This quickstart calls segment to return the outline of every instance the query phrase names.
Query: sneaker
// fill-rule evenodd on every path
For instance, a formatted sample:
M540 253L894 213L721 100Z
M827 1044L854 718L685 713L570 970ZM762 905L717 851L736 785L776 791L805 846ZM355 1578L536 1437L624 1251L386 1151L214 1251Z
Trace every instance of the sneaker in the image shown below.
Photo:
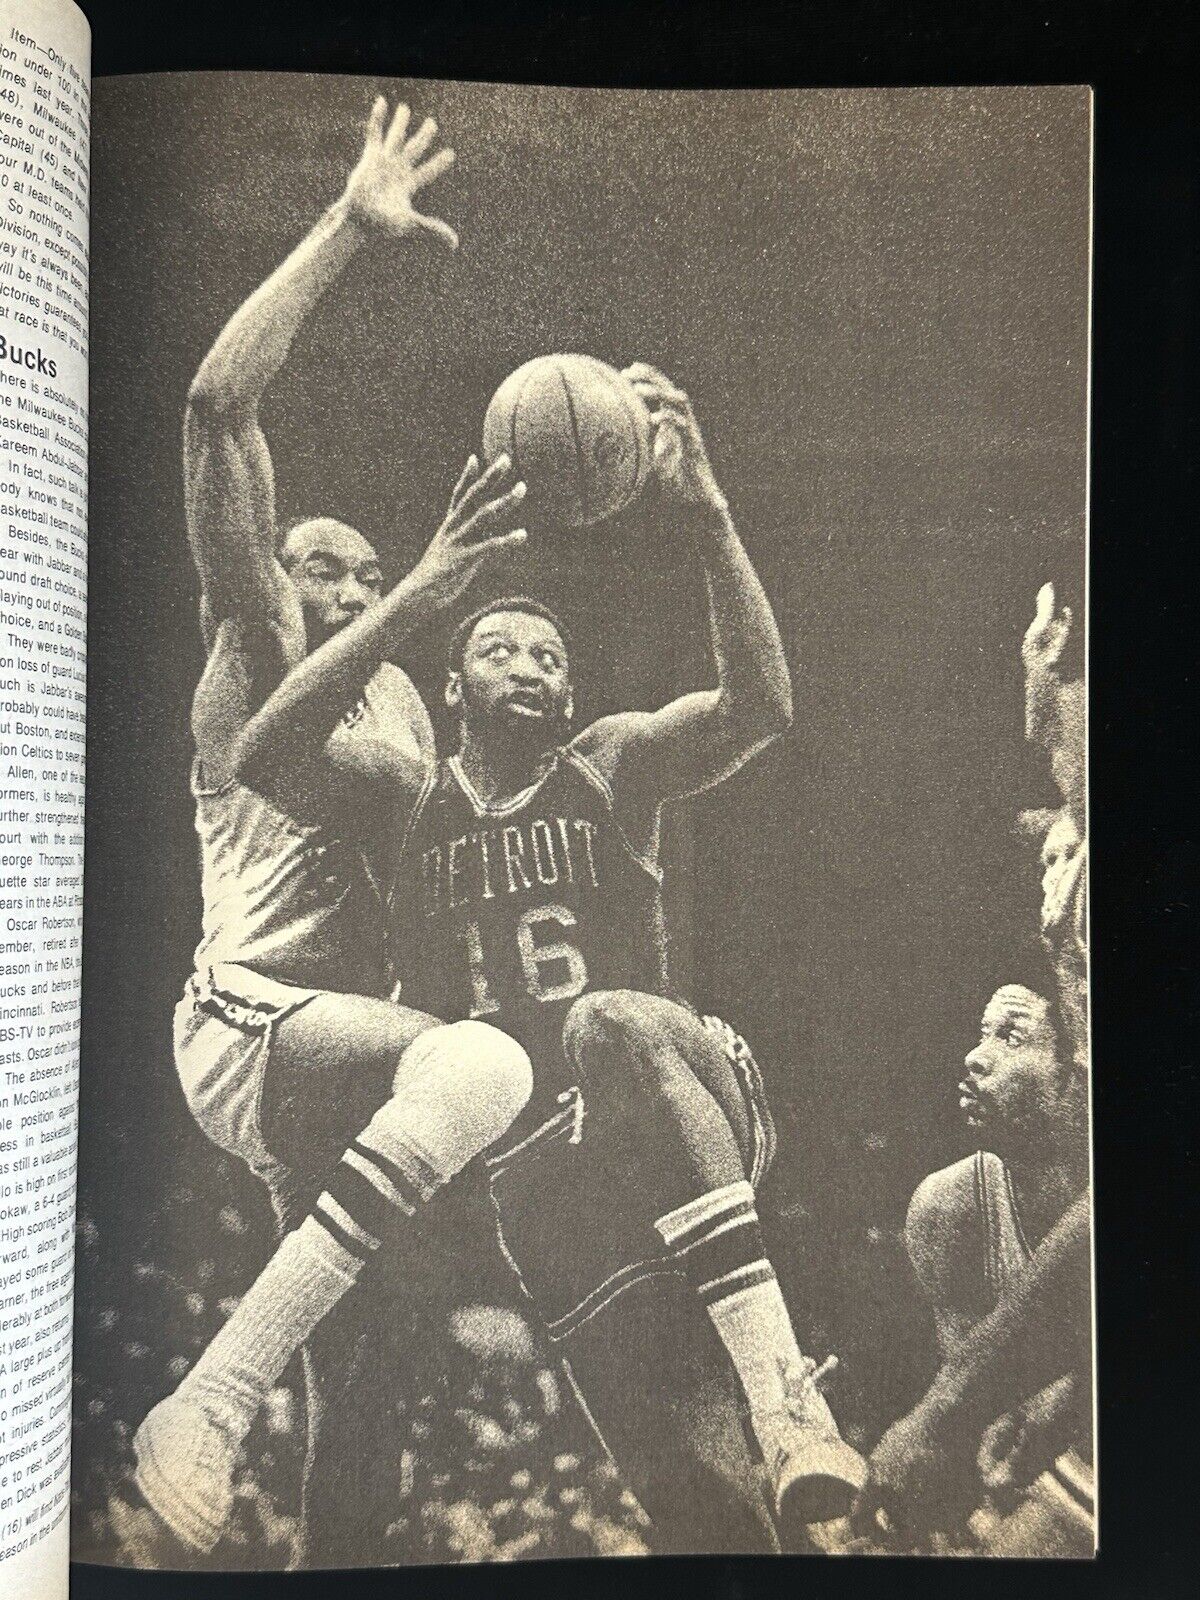
M137 1462L132 1481L145 1505L188 1551L209 1554L224 1533L232 1511L234 1474L242 1454L238 1443L197 1404L172 1394L151 1409L132 1440ZM135 1523L129 1532L146 1531Z
M866 1461L843 1439L819 1384L837 1363L833 1357L820 1368L806 1356L802 1367L788 1375L787 1423L771 1466L776 1508L781 1529L796 1534L808 1526L845 1516L866 1480Z
M117 1559L122 1565L145 1570L185 1570L197 1566L197 1553L194 1547L179 1538L146 1502L131 1475L123 1483L120 1490L110 1496L108 1503L109 1526L119 1552Z

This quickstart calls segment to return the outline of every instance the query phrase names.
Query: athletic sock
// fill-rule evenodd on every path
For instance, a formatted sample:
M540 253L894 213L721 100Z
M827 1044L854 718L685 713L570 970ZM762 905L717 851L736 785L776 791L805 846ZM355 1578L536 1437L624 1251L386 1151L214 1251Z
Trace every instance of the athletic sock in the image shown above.
M659 1218L655 1225L670 1253L702 1300L739 1376L749 1404L751 1420L765 1459L770 1463L789 1428L787 1376L802 1370L802 1358L773 1267L766 1255L751 1184L740 1181L709 1192Z
M194 1401L237 1442L244 1439L261 1404L295 1352L355 1282L364 1265L385 1240L404 1227L431 1195L506 1131L528 1100L533 1080L529 1058L513 1039L484 1023L467 1021L432 1028L416 1038L401 1058L392 1095L343 1154L311 1214L286 1239L175 1393Z
M178 1394L197 1403L235 1441L244 1439L261 1405L295 1353L357 1279L366 1261L398 1227L402 1227L445 1180L397 1125L404 1109L396 1100L389 1101L343 1155L311 1214L285 1240L179 1387Z

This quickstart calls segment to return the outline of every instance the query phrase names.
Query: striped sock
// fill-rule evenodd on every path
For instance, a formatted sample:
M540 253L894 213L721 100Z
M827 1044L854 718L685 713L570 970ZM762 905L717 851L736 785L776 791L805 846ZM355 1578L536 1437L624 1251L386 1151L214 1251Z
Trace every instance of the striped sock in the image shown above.
M383 1130L377 1128L381 1113L347 1149L314 1208L313 1217L345 1252L364 1263L396 1227L399 1220L412 1217L444 1181L412 1142L401 1137L394 1128Z
M442 1186L506 1131L528 1100L532 1085L532 1068L524 1050L504 1033L475 1020L434 1027L416 1037L401 1057L392 1094L342 1156L312 1212L282 1245L176 1392L202 1405L208 1416L237 1441L244 1438L259 1407L293 1355L353 1284L370 1256Z
M803 1361L773 1267L767 1258L751 1185L742 1181L712 1191L658 1218L655 1225L671 1255L700 1296L739 1376L748 1401L752 1424L766 1459L772 1461L787 1421L785 1375L800 1369Z
M426 1157L398 1130L394 1099L378 1114L344 1154L311 1214L288 1236L178 1388L178 1394L199 1404L234 1440L245 1439L256 1414L298 1348L354 1284L364 1264L397 1227L404 1225L443 1182Z

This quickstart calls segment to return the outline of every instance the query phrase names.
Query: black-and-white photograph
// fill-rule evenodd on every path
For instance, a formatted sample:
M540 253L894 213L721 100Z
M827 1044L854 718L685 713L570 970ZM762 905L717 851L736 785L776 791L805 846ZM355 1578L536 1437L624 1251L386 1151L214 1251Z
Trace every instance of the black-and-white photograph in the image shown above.
M77 1560L164 1569L333 1568L672 1553L1091 1556L1096 1546L1090 1143L1085 685L1092 109L1086 88L646 92L216 72L97 81L92 159L92 438L88 808L126 825L87 866L71 1533Z

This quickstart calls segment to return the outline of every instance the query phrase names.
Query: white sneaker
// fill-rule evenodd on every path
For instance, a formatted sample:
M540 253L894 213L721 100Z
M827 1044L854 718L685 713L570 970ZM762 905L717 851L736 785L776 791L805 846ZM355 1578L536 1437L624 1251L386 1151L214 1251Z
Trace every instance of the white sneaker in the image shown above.
M150 1411L133 1437L136 1465L132 1480L149 1508L181 1543L197 1553L208 1554L216 1546L227 1526L232 1511L234 1475L241 1456L241 1446L197 1404L172 1394Z
M845 1516L866 1478L866 1460L843 1439L819 1384L837 1362L832 1357L819 1370L812 1359L805 1356L802 1368L787 1375L788 1397L786 1421L771 1469L780 1526L797 1532L803 1527Z

